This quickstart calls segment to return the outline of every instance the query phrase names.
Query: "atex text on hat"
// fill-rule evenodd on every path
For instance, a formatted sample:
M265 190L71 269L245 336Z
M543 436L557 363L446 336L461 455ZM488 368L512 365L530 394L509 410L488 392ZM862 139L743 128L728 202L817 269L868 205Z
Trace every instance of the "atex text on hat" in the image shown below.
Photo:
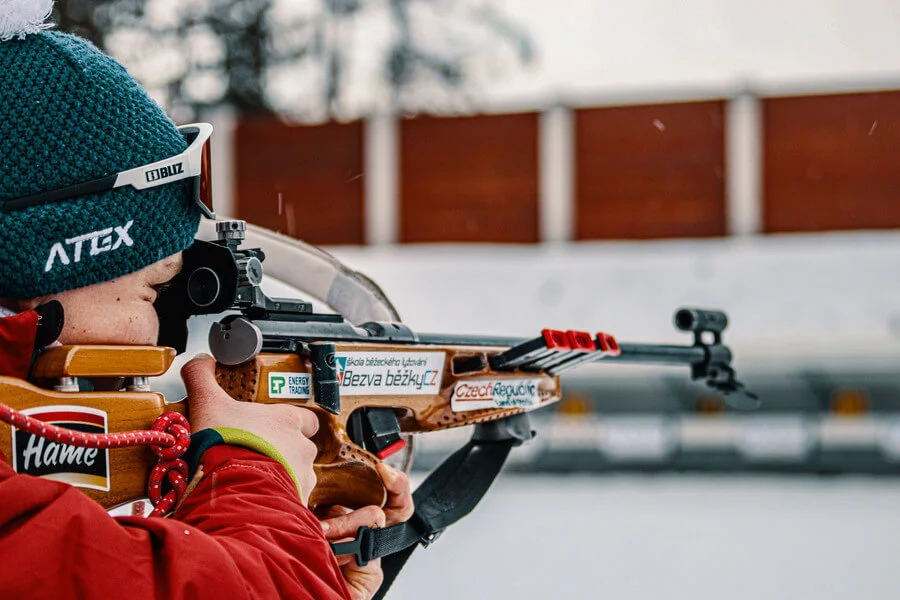
M133 241L128 232L134 221L130 219L125 225L106 228L64 240L64 242L56 242L51 248L44 271L49 273L57 263L57 259L63 265L68 265L72 262L77 263L81 261L82 253L85 242L90 242L88 256L95 256L102 253L119 249L123 244L129 247L133 245ZM72 258L70 259L67 249L72 253ZM115 233L116 239L112 241Z

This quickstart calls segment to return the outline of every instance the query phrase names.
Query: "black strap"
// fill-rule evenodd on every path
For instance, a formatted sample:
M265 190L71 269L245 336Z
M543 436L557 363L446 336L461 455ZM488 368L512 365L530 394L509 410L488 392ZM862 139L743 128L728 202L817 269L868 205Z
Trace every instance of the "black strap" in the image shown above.
M381 543L376 545L376 550L382 550L384 558L382 562L383 582L373 600L381 600L412 553L419 544L428 546L449 526L470 513L485 494L500 471L515 440L496 442L469 442L450 457L422 483L413 495L416 511L414 517L407 522L372 532Z
M499 473L512 447L519 445L533 437L527 415L523 413L498 421L477 425L471 440L445 460L414 492L415 515L407 522L381 529L360 528L356 540L332 545L336 554L355 554L359 565L363 565L372 559L382 557L383 583L373 600L381 600L412 553L419 544L426 546L433 542L446 528L471 512L486 493Z

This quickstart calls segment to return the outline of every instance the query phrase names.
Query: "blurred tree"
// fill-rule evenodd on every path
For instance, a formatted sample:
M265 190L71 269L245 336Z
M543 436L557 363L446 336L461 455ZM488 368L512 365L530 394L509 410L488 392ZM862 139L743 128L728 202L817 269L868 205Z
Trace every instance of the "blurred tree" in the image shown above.
M387 91L385 103L394 110L421 110L421 90L435 83L443 93L456 94L472 83L479 60L501 48L512 51L515 61L524 64L533 60L531 39L493 6L496 0L303 0L294 2L269 0L57 0L54 19L61 30L79 33L119 59L178 119L189 119L208 107L228 105L243 113L274 112L307 118L326 118L374 110L376 99L349 101L349 70L360 78L360 63L377 72L366 80ZM390 33L386 38L378 33L386 28Z
M103 2L93 2L89 0L70 0L54 5L54 20L60 30L74 33L91 41L96 45L102 46L103 38L101 29L94 21L94 9Z

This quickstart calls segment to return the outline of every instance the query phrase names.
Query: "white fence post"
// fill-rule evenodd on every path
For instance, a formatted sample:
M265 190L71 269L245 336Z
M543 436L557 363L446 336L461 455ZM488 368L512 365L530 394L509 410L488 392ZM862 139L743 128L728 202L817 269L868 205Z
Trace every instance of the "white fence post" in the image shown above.
M567 242L572 240L574 231L574 142L572 110L563 106L555 106L540 114L539 127L539 237L541 242Z

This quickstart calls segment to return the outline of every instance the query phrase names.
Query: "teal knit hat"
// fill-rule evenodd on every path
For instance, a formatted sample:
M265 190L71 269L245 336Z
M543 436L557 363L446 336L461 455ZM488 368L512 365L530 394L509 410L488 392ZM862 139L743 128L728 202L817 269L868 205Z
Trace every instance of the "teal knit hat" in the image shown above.
M85 40L57 32L40 31L0 41L0 202L71 186L164 159L184 151L188 144L165 113L128 74L122 66ZM189 247L197 230L201 212L193 206L192 180L184 180L140 191L128 186L97 194L0 213L0 298L28 299L103 282L136 271Z

